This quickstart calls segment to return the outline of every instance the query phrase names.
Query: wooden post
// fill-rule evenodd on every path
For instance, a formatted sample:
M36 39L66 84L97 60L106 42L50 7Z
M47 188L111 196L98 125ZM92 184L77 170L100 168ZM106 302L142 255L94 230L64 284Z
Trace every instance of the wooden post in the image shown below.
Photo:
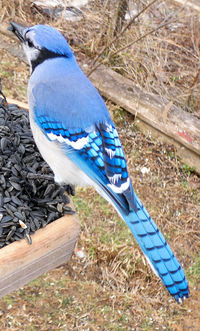
M115 15L116 17L115 21L114 34L115 36L121 31L125 20L125 16L128 11L128 0L117 0L116 5L117 7Z

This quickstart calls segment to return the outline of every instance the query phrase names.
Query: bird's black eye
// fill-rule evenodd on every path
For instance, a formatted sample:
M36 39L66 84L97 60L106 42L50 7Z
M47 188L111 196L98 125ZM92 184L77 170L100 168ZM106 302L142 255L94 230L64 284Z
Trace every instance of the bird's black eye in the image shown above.
M34 47L33 43L29 40L31 39L29 39L28 38L27 43L29 47Z

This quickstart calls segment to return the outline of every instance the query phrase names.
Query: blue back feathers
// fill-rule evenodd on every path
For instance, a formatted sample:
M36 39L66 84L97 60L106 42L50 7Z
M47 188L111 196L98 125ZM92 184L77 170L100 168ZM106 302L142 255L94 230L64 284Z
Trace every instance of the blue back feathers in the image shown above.
M37 122L38 116L45 116L50 114L52 118L63 124L67 128L81 128L86 129L96 124L105 122L112 123L108 111L102 98L96 89L79 68L74 58L67 59L65 58L56 58L44 62L43 64L38 66L31 76L29 82L29 86L31 86L32 97L33 96L35 118Z

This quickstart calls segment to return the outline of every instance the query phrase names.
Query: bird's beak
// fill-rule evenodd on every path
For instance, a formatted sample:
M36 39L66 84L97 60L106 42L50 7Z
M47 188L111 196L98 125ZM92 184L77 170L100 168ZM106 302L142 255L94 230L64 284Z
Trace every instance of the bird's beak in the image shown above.
M21 42L24 42L24 37L27 30L27 28L21 25L14 22L9 23L12 25L8 27L8 30L14 33L18 38Z

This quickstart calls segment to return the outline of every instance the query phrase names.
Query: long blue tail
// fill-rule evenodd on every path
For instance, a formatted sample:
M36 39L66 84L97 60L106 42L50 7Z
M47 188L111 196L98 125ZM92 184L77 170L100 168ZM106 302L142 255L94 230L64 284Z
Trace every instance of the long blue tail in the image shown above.
M134 211L130 212L128 216L124 214L122 216L132 232L145 255L153 270L161 279L164 284L169 292L175 299L177 302L181 302L185 298L189 296L188 284L183 271L178 261L174 255L170 247L154 222L136 195L135 196L137 208L137 212Z
M97 166L96 169L88 157L88 150L92 149L92 147L87 147L90 149L85 149L84 152L77 153L74 149L67 150L67 156L94 181L96 190L106 199L110 201L127 224L132 232L145 255L153 270L159 276L169 292L176 300L177 302L181 302L185 298L189 296L188 284L183 271L180 265L159 229L149 215L133 190L131 185L124 194L118 194L113 191L110 184L104 184L107 178ZM134 210L129 211L132 205ZM129 203L129 197L131 202L133 201L133 203Z

